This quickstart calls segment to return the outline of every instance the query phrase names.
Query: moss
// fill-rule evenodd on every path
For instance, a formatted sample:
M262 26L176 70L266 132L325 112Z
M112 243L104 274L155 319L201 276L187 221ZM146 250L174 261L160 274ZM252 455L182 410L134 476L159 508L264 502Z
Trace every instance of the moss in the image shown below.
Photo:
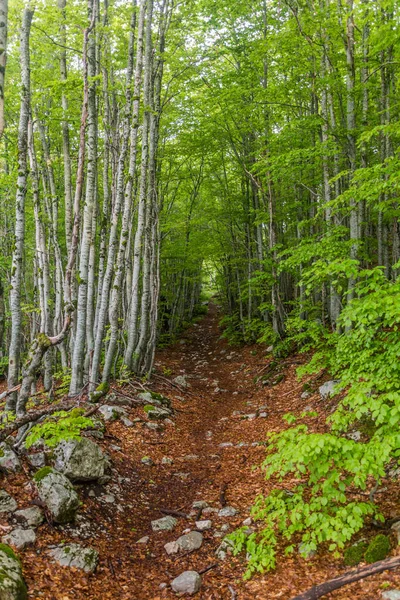
M37 484L41 481L51 473L54 472L52 468L48 466L45 466L38 470L34 476L34 480Z
M369 544L367 549L365 553L365 561L370 564L383 559L389 554L390 550L390 541L388 537L382 534L379 534L373 538Z
M344 564L347 566L355 566L360 563L368 546L367 542L363 541L359 541L346 549L344 553Z
M146 413L147 414L151 411L153 411L155 407L153 405L149 404L147 405L145 405L143 409Z
M0 552L2 552L8 556L10 558L16 561L21 565L19 557L15 554L11 547L8 546L8 545L1 543L0 544Z
M97 386L96 391L99 392L107 393L108 392L110 388L109 383L105 382L102 382Z
M2 448L0 448L0 458L3 458L5 454L4 449Z

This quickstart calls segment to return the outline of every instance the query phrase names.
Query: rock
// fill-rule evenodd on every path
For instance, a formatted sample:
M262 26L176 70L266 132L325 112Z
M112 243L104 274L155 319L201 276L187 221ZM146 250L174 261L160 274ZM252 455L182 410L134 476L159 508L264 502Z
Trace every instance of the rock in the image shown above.
M226 506L218 511L218 516L223 517L232 517L236 515L238 511L233 507L231 506Z
M273 344L272 346L271 344L266 350L266 352L270 353L273 352L274 348Z
M316 555L316 551L314 550L305 551L305 543L300 543L298 546L298 551L301 556L307 560L312 558Z
M202 513L203 515L208 514L213 514L218 513L218 509L213 507L207 507L203 509Z
M177 519L171 516L165 516L165 517L155 520L151 521L151 526L153 531L172 531L175 527L177 523Z
M13 546L18 549L21 550L28 546L36 541L36 535L33 529L28 529L16 528L2 538L3 543Z
M0 443L0 468L4 470L7 473L15 473L21 471L21 463L16 453L5 443Z
M197 455L191 454L189 454L182 457L182 459L186 461L198 460L200 457Z
M132 427L134 424L131 420L124 416L121 416L120 421L127 427Z
M195 571L185 571L171 582L171 586L174 592L179 593L192 595L197 593L200 589L201 585L201 576Z
M155 431L162 431L163 428L162 427L159 423L147 422L146 421L145 426L149 429Z
M0 598L3 600L27 600L27 589L23 578L21 564L18 558L14 553L12 549L4 545L0 549Z
M326 382L321 386L319 388L319 392L322 399L325 400L329 398L332 394L336 385L340 383L340 380L331 380Z
M46 454L43 452L36 452L38 453L29 454L28 456L28 460L31 466L35 468L40 468L46 465Z
M81 546L80 544L61 545L54 548L49 551L51 557L62 566L73 567L80 569L87 573L92 573L95 571L98 561L98 553L94 548Z
M143 536L143 537L139 539L136 543L139 544L147 544L149 542L150 538L149 536Z
M198 501L194 501L192 504L192 508L197 509L204 509L209 507L209 505L206 501L200 500Z
M146 456L141 459L141 463L148 466L154 466L154 461L149 457Z
M199 520L201 521L196 521L195 525L198 530L203 531L211 529L212 525L212 521L210 520Z
M219 560L225 560L227 553L232 551L234 545L233 541L229 540L228 538L224 538L224 539L220 545L217 549L215 554Z
M145 407L145 411L149 419L154 420L162 420L166 419L171 415L171 411L167 408L148 405L148 407Z
M400 521L398 521L393 524L392 524L391 528L395 533L397 537L398 542L400 545Z
M359 431L355 431L348 433L346 436L347 438L357 442L358 441L361 439L361 432Z
M221 527L221 532L225 533L229 531L230 527L228 524L223 524Z
M220 446L218 447L223 448L232 447L233 445L233 443L231 442L224 442L218 445Z
M203 542L203 538L202 534L196 531L193 531L189 533L181 536L175 541L179 550L191 552L200 548Z
M252 519L249 517L245 519L242 523L242 525L247 526L247 527L251 525L252 523Z
M394 589L392 590L388 590L382 593L382 598L385 600L400 600L400 590Z
M80 504L79 498L71 482L62 474L48 467L43 467L34 475L34 480L39 497L46 506L50 513L53 519L57 523L67 523L73 520Z
M311 393L307 391L305 391L301 394L300 398L303 399L308 399L311 395Z
M256 413L252 413L250 414L244 415L244 417L243 418L248 420L252 420L256 419L257 415Z
M183 388L186 388L190 387L190 386L186 379L186 376L182 375L179 375L172 380L175 384Z
M105 405L101 405L103 406L99 407L98 411L102 414L105 421L112 421L116 420L120 417L122 416L126 416L126 411L124 408L117 406Z
M161 464L164 465L172 465L174 460L168 457L163 457L161 461Z
M79 440L71 440L63 441L55 448L55 461L54 465L55 469L73 481L95 481L104 477L111 467L108 459L97 444L88 438L82 438Z
M37 506L33 506L28 508L19 510L14 513L15 518L19 521L26 523L30 527L37 527L43 523L44 519L43 511Z
M114 504L116 501L116 499L114 495L110 494L106 494L101 497L101 501L110 504Z
M170 542L164 545L164 549L165 549L168 555L175 554L179 551L179 547L177 543L174 541L172 542Z
M0 513L13 512L17 509L18 505L14 498L13 498L4 490L0 490Z

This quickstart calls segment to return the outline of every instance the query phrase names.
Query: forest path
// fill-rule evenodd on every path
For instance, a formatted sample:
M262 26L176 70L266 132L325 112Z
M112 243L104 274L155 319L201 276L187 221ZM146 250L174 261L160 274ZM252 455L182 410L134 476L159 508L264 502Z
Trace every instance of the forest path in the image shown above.
M76 525L61 527L42 526L35 550L25 550L22 556L31 597L49 600L118 599L125 600L171 600L176 597L169 583L185 570L201 571L213 567L203 575L201 589L196 598L207 600L289 599L317 582L322 582L343 571L343 564L324 553L307 562L296 553L290 557L280 556L276 570L244 582L242 578L246 564L243 556L235 558L228 554L225 560L219 560L215 553L227 531L231 531L248 518L251 504L260 492L267 493L272 484L265 480L259 466L265 456L264 442L268 431L277 431L287 426L281 416L290 411L299 415L307 405L322 412L318 393L305 400L301 399L302 387L294 375L299 362L297 356L279 362L284 380L275 385L263 386L255 381L273 359L259 346L232 349L221 336L218 309L212 303L208 313L199 323L192 326L174 346L159 351L156 358L157 375L151 388L171 398L174 411L173 422L166 424L163 431L152 431L145 425L142 407L130 410L129 419L142 418L134 427L127 428L119 421L108 424L104 447L113 459L113 479L107 486L83 485L79 489L83 505ZM195 517L179 518L173 531L152 532L151 521L164 516L160 508L191 514L193 501L205 500L214 512L204 511L201 518L213 521L211 529L203 532L203 545L195 551L168 555L163 545L178 539L186 530L196 530ZM97 548L101 557L95 575L88 576L79 571L60 568L48 562L47 547L63 540L74 541ZM395 575L383 574L339 591L328 597L343 600L350 597L366 600L380 598L379 581ZM184 375L191 387L179 390L170 382L178 375ZM224 517L217 514L225 502L238 511L233 517ZM146 457L152 459L149 466L141 461ZM136 543L144 536L148 536L147 543ZM166 456L173 462L166 465Z

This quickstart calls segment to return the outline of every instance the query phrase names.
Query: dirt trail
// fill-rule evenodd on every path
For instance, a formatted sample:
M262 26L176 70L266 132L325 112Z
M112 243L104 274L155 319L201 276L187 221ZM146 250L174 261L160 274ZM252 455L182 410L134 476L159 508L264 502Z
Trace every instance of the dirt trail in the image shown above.
M83 504L76 526L64 527L43 526L39 531L37 546L22 553L31 598L53 600L92 599L151 600L177 598L169 586L170 581L186 569L200 570L213 566L203 577L201 590L196 597L202 600L267 599L282 598L286 600L315 583L323 581L342 571L342 563L324 555L308 563L297 555L282 558L275 572L256 577L246 584L242 579L245 566L244 557L217 560L215 553L227 528L231 531L247 518L252 501L258 493L269 491L260 469L254 470L253 465L260 465L265 454L264 443L267 432L282 429L282 414L289 411L300 412L306 403L317 409L319 400L316 394L306 401L300 399L301 389L295 375L296 361L289 360L285 366L285 381L273 387L262 387L253 380L266 367L265 352L259 347L233 350L219 335L217 307L211 305L209 313L199 324L192 326L175 346L158 352L156 361L157 373L166 379L157 378L151 388L170 397L175 411L173 421L161 432L150 431L142 422L128 428L118 421L108 425L104 447L111 455L114 467L113 481L106 486L85 485L79 489ZM239 512L233 517L219 517L216 512L202 517L212 520L212 529L205 532L202 547L194 552L168 556L163 544L175 540L187 529L195 529L195 519L180 518L174 531L153 533L150 522L163 516L161 508L189 513L194 500L206 500L211 507L219 509L225 501ZM100 554L99 567L93 576L69 569L61 569L49 563L46 548L63 540L75 541L96 547ZM395 574L383 574L365 582L361 582L329 596L336 599L359 598L366 600L380 598L379 586L381 581L395 581ZM185 375L190 386L187 390L177 390L169 382L178 375ZM29 487L19 489L20 502L29 497ZM143 409L135 408L130 413L130 418L143 417ZM152 458L153 466L142 464L142 457ZM150 536L147 544L136 543L142 536ZM173 464L162 464L163 457L171 458ZM244 417L256 413L255 419Z

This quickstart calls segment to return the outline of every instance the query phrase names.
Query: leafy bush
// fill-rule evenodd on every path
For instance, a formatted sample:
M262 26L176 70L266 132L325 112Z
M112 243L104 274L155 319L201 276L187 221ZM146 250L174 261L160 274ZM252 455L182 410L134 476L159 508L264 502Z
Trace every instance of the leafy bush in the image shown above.
M29 448L39 440L43 441L48 447L55 447L63 440L68 440L72 439L79 440L81 431L94 425L93 421L89 418L83 416L84 410L76 408L68 412L64 411L55 412L52 417L48 417L45 422L35 425L27 437L25 443L26 448Z
M268 479L273 480L275 488L270 494L258 496L252 511L254 519L263 521L263 530L246 538L240 530L233 535L236 552L246 548L249 559L246 577L257 571L274 568L278 541L286 542L286 552L294 551L293 538L301 536L304 552L316 551L323 542L337 555L363 526L366 518L384 519L372 495L368 496L380 483L393 459L397 461L400 455L400 334L400 282L390 282L384 277L380 268L362 272L356 291L356 298L342 311L341 326L348 331L342 334L322 332L319 349L305 371L318 372L322 366L327 367L332 375L341 379L340 388L346 392L335 411L327 420L328 433L311 433L303 423L268 437L267 456L262 466ZM362 441L355 442L344 435L357 422L365 422ZM287 478L284 491L279 486ZM363 500L357 492L363 492Z

